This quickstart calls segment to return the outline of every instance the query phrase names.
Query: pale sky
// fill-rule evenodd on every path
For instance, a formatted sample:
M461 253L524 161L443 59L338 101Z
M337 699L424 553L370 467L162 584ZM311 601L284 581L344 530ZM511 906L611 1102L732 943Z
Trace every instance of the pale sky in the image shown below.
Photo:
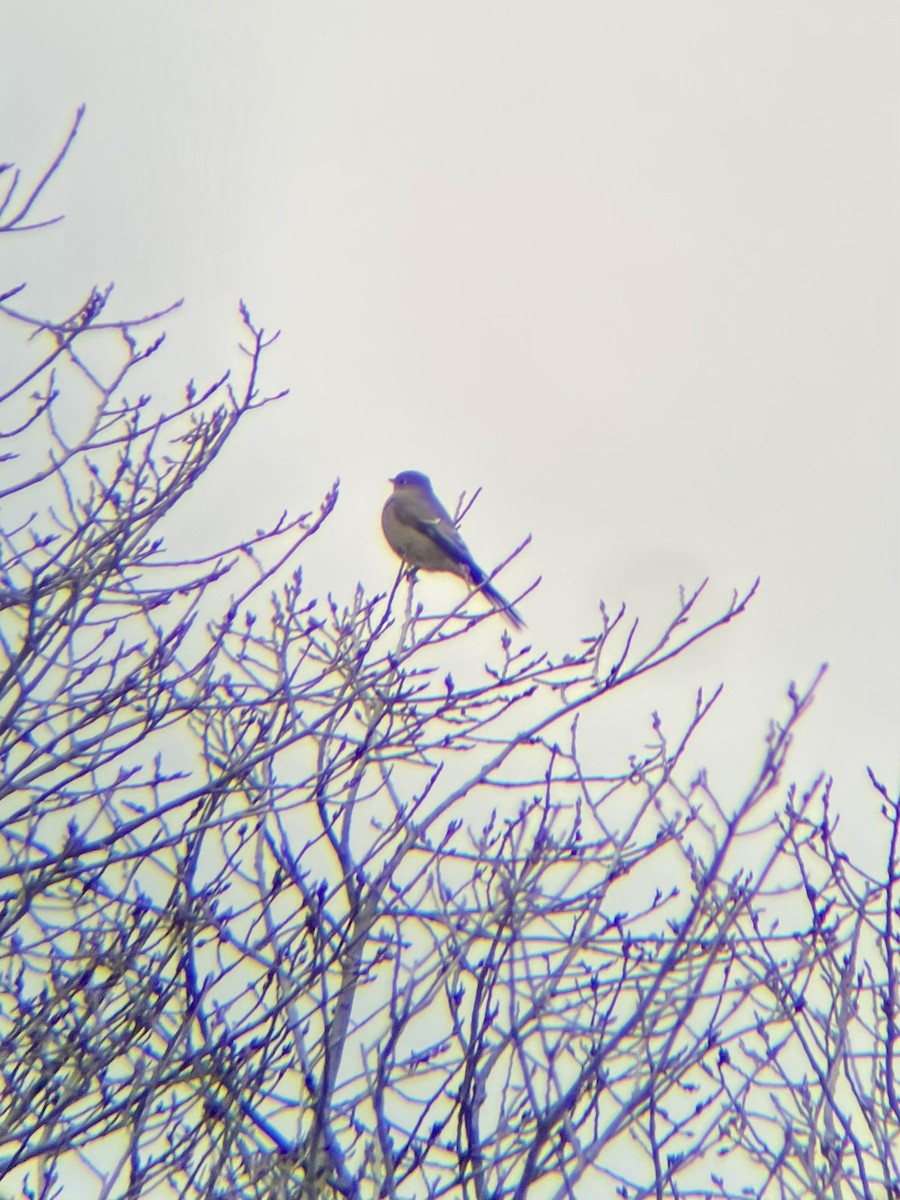
M736 795L759 760L767 716L783 713L787 681L807 682L824 659L832 666L797 746L794 775L833 771L843 812L876 812L863 772L869 762L893 789L900 783L899 327L900 321L900 9L894 2L590 2L318 3L172 0L148 5L30 0L0 17L0 157L36 175L53 156L80 102L88 104L82 131L39 215L67 214L53 231L3 240L0 288L29 279L24 308L49 317L71 312L94 284L116 283L115 316L138 316L184 295L186 308L169 322L171 348L155 379L176 392L190 375L207 382L234 363L239 297L266 327L283 331L267 380L292 395L259 419L193 499L195 549L244 536L285 509L310 510L339 475L342 500L308 557L309 587L348 600L358 579L370 593L390 587L396 571L377 524L389 476L409 467L427 472L449 508L462 490L484 489L464 528L475 555L489 570L529 532L534 542L500 582L508 594L544 578L523 609L532 639L557 654L594 629L600 598L654 625L674 611L678 588L710 576L710 612L761 574L763 589L749 614L635 696L643 718L656 706L691 704L696 687L726 681L726 694L699 750L722 790ZM428 581L432 596L458 598L454 582ZM847 835L866 839L866 821L848 821Z

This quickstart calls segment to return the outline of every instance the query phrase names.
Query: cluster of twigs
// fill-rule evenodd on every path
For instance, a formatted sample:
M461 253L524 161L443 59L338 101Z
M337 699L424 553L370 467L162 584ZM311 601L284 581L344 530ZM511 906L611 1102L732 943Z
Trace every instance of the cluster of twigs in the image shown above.
M650 744L603 767L593 746L592 721L623 700L632 681L674 661L742 612L752 590L711 618L700 616L702 588L680 597L670 623L641 647L623 609L560 661L503 637L483 665L466 648L482 616L466 601L446 616L424 617L415 588L321 606L302 591L303 544L320 530L337 498L192 562L167 558L166 534L180 505L255 411L276 398L260 391L260 363L269 340L244 307L244 368L165 407L134 390L143 362L161 350L160 314L134 321L108 317L112 295L95 291L68 319L52 323L26 313L17 287L2 298L0 314L34 356L19 378L2 383L0 533L0 1170L12 1196L318 1197L899 1196L897 1048L898 802L877 779L885 847L879 872L865 872L838 850L827 778L800 792L785 780L785 756L816 685L789 693L785 718L772 724L757 776L727 805L683 760L717 698L700 694L685 727L673 733L654 717ZM17 175L0 210L4 230L20 230L75 133L24 201Z

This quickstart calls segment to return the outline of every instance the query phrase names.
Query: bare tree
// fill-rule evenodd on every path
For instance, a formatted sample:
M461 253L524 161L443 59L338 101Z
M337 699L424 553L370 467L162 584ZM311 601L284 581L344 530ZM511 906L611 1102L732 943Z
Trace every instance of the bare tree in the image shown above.
M9 1187L35 1197L430 1197L897 1196L897 804L878 780L886 842L884 875L873 879L838 851L826 777L800 791L785 781L785 755L816 687L791 692L741 800L726 804L684 760L718 696L699 694L683 729L653 718L649 743L601 764L595 725L634 681L677 660L742 612L754 588L710 619L699 616L703 586L679 597L671 621L653 636L600 607L599 629L560 660L513 642L473 599L447 614L425 615L413 579L384 594L319 605L302 590L303 544L320 531L338 496L335 488L313 514L283 515L267 530L188 562L167 557L167 529L226 444L270 397L259 381L268 338L245 308L241 369L166 405L139 391L142 366L162 349L161 313L135 320L109 317L111 293L96 290L64 321L31 316L17 287L0 304L30 361L2 393L3 481L0 490L0 880L0 1169ZM30 192L14 173L0 212L3 232L44 225L30 214L76 134L79 117L61 153ZM483 620L499 631L490 660L477 668L466 646Z

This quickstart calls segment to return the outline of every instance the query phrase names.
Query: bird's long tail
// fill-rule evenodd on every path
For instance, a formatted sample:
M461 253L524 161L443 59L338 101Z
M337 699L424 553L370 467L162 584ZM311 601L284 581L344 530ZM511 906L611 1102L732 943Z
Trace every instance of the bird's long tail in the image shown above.
M525 622L517 611L489 581L479 567L472 563L470 570L472 585L478 588L497 611L502 613L513 627L519 631L525 628Z

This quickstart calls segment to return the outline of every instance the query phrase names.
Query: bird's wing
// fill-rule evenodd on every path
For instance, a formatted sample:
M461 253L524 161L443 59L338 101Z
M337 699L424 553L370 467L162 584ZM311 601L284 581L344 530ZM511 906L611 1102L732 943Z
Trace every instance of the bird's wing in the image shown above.
M456 561L472 566L472 559L469 550L449 515L438 502L414 496L396 496L392 502L396 516L403 523L417 530L432 540L449 556Z

